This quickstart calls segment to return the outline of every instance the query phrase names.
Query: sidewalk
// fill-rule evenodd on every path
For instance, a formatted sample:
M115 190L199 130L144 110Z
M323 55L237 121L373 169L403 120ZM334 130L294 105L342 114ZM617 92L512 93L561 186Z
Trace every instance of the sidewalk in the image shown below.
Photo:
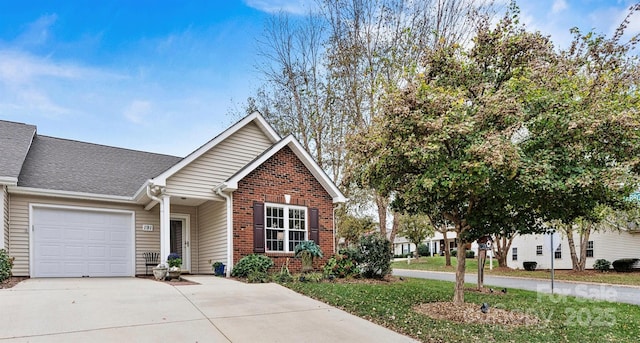
M554 294L573 296L590 299L632 304L636 305L640 305L640 288L633 286L626 286L603 284L560 281L556 280L554 283ZM489 276L485 275L484 281L485 287L521 289L551 294L551 280L530 279L518 277L496 276ZM425 271L401 269L393 269L393 275L398 276L438 280L455 282L455 273L449 272L443 272ZM477 274L465 273L465 282L472 284L477 283Z

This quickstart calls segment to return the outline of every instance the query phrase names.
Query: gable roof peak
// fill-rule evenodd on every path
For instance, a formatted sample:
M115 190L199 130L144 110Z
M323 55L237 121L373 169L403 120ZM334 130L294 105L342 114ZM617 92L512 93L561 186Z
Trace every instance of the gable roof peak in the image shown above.
M167 179L219 144L235 133L239 131L243 128L252 123L256 124L258 127L273 144L282 139L275 130L257 110L244 117L190 154L185 157L180 161L162 173L151 180L152 183L159 186L165 186Z

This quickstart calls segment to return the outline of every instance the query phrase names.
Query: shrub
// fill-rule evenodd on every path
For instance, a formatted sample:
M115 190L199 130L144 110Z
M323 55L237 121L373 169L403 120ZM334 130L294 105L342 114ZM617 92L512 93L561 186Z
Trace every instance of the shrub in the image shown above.
M355 248L351 247L350 248L346 248L342 249L339 250L338 254L346 256L346 258L351 260L355 262L356 263L361 263L363 259L363 257L359 248Z
M293 278L289 271L288 266L289 261L287 258L287 260L282 266L279 272L273 275L273 280L279 283L284 283L293 281Z
M255 273L267 274L268 269L274 265L273 261L268 257L264 255L255 254L251 254L244 257L234 266L231 275L235 277L244 277L248 278L250 274ZM255 275L252 277L262 277L262 275Z
M363 276L370 278L382 278L391 272L391 258L392 260L391 244L388 239L377 233L362 236L359 242Z
M537 266L537 262L533 261L526 261L524 262L523 263L523 268L528 271L533 271L535 270Z
M181 256L176 253L170 253L167 258L167 262L170 268L180 267L182 265L182 261L180 257Z
M324 277L322 273L314 272L309 272L311 273L300 274L298 280L301 282L308 282L317 283L322 281Z
M450 252L450 256L455 257L457 256L457 249L451 249Z
M324 276L328 278L343 278L351 276L359 275L360 271L357 266L357 262L345 255L339 253L335 255L328 259L323 269Z
M0 249L0 282L4 281L12 276L12 272L11 271L13 264L13 258L9 257L5 249Z
M640 260L636 258L626 258L624 259L620 259L616 260L612 263L613 267L616 272L631 272L634 264Z
M471 250L468 250L465 252L466 258L475 258L475 251Z
M268 283L269 281L269 275L265 272L254 270L253 270L248 273L246 278L248 283Z
M424 244L419 244L417 247L417 251L419 256L429 256L430 254L430 250L428 246Z
M603 272L608 271L610 270L611 262L605 259L597 259L592 267L596 270Z

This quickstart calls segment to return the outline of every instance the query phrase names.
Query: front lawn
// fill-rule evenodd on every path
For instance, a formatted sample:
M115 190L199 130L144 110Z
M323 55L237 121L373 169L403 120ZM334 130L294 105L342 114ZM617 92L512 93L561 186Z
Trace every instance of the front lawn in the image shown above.
M534 292L510 289L507 294L466 292L465 301L477 304L479 312L481 303L486 302L493 308L499 308L533 314L543 321L543 324L524 326L511 326L480 324L464 324L443 320L437 320L414 311L413 307L421 303L444 302L452 301L454 283L449 282L408 278L403 281L384 283L340 283L336 282L310 283L295 282L287 284L289 288L406 335L411 336L425 342L448 342L452 341L485 342L635 342L640 336L640 307L634 305L592 301L584 299L538 294Z
M640 273L636 272L630 273L619 273L612 271L605 273L589 270L580 273L564 270L555 270L555 280L561 280L585 282L593 282L615 284L640 286ZM406 269L436 271L455 272L455 268L457 261L455 257L452 257L452 266L445 267L445 257L435 256L433 257L421 257L417 262L414 258L409 265L404 261L393 262L392 267L395 269ZM489 259L485 266L485 276L502 276L521 277L545 279L550 279L550 270L545 270L527 271L520 269L516 270L500 268L497 268L497 262L494 258L494 269L489 271ZM466 259L466 273L477 273L477 259Z

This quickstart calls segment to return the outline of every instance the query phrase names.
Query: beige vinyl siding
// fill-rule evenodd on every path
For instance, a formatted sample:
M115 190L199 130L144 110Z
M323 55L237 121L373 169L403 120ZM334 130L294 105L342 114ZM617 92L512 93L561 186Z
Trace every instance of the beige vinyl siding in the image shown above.
M9 227L9 254L15 258L13 272L17 276L29 276L29 204L41 204L84 207L91 208L135 211L135 224L136 274L145 274L145 262L142 253L148 251L160 251L160 239L159 206L154 207L151 211L145 211L142 205L133 205L91 201L71 200L43 197L36 197L10 194ZM154 228L152 232L142 231L142 224L151 224Z
M190 272L193 274L198 273L198 242L197 244L198 226L199 222L197 213L198 213L197 207L187 206L171 205L171 214L184 214L189 215L190 227L190 242L189 246L191 255L191 268Z
M200 225L199 229L198 244L199 257L198 262L198 272L205 274L213 274L211 263L218 261L227 264L226 258L227 250L226 241L227 243L226 228L226 202L209 201L198 207L199 221Z
M255 123L250 123L236 132L169 178L167 180L167 194L179 196L207 199L217 198L211 189L226 180L272 145L270 141Z
M1 249L8 249L9 235L9 197L6 186L1 186L2 190L0 195L2 204L2 220L0 221L0 225L2 225L2 232L4 239L4 243L0 248Z

